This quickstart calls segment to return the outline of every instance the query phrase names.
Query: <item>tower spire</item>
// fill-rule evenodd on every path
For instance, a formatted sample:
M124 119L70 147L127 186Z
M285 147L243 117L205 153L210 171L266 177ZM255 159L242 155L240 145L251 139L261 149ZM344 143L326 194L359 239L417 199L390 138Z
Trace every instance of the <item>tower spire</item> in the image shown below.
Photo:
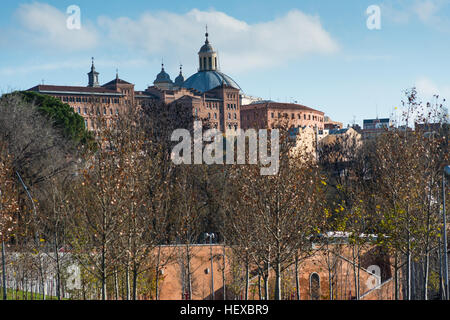
M205 43L208 44L209 44L209 38L208 40L209 35L208 30L208 26L206 23L206 31L205 36L206 38Z
M99 83L98 78L99 74L100 73L96 72L94 62L94 57L91 58L92 63L91 66L91 70L88 74L88 87L99 87Z

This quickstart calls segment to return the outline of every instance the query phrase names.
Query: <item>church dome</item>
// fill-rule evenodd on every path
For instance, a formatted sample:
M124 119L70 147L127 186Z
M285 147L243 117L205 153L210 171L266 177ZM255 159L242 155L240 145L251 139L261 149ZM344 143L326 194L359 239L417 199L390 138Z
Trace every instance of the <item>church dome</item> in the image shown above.
M158 74L156 80L155 79L154 83L172 83L172 79L171 81L169 74L166 73L164 69L164 65L163 64L161 72Z
M215 52L213 48L209 43L210 42L206 42L201 48L199 52L200 53L211 53Z
M221 72L215 70L213 71L201 71L193 75L186 80L183 85L184 88L193 89L201 92L205 92L215 88L224 84L230 86L239 90L242 90L239 86L232 78L225 74Z
M185 80L183 75L182 72L182 67L180 64L180 72L178 76L176 77L175 81L175 85L179 87L181 87L183 84Z

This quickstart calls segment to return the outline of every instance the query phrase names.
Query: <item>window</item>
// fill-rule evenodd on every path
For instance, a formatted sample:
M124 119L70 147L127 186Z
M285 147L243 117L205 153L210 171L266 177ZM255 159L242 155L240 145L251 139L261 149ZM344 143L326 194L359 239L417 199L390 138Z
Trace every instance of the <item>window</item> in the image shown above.
M84 108L84 114L87 114L88 111L87 108Z
M301 118L301 114L299 112L298 117L299 121Z
M210 56L208 59L209 66L208 64L209 69L212 69L212 59Z
M208 113L208 119L211 119L211 115L212 114Z
M85 127L88 128L88 121L89 120L85 119Z
M320 276L316 273L312 273L310 276L310 294L311 300L320 300Z
M295 119L295 114L293 112L291 115L291 119Z
M274 118L274 113L272 112L271 114L271 118Z
M103 113L105 116L107 113L107 111L105 107L104 106Z
M231 120L231 113L228 113L228 119Z
M214 119L217 119L217 113L214 113Z

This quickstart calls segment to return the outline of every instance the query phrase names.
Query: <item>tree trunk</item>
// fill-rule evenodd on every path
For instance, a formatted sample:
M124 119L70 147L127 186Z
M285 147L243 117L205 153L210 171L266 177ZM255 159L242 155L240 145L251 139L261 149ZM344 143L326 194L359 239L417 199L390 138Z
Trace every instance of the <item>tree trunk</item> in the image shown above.
M353 266L354 280L355 298L357 300L359 300L359 290L358 285L359 283L357 265L357 256L355 250L355 248L356 244L353 244Z
M191 261L190 252L190 248L189 244L187 245L186 246L187 265L187 278L188 292L188 296L189 294L188 300L191 300L192 298L192 285L191 276L191 272L190 259Z
M7 300L7 293L6 276L6 265L5 248L5 244L3 240L2 243L2 277L3 295L3 300Z
M126 296L126 300L130 300L130 290L129 273L129 264L128 261L125 270L125 284Z
M398 270L398 254L396 251L395 255L394 268L394 284L395 300L399 300L399 287Z
M55 230L54 238L55 236L55 240L54 242L55 246L54 247L55 251L56 265L56 295L58 300L61 300L60 288L61 284L60 271L60 265L58 247L57 237L57 233Z
M244 300L248 300L249 286L249 267L248 256L246 257L245 266L245 295Z
M117 268L114 268L114 288L115 296L115 300L118 300L119 298L119 290L118 277L118 273Z
M226 278L225 274L226 270L226 257L225 246L225 242L223 245L223 267L222 271L223 287L223 300L226 300Z
M161 246L158 246L158 250L156 266L155 284L155 300L159 300L159 277L160 269L159 271L160 265L160 260Z
M262 300L262 296L261 281L261 275L259 272L258 277L258 290L259 300Z
M132 294L132 300L136 300L137 298L137 281L138 273L137 266L134 265L133 268L133 284L132 289L133 287Z
M278 257L275 266L275 295L274 299L277 300L281 300L281 267Z
M296 299L299 300L300 300L301 296L300 295L300 287L299 274L298 255L296 252L295 259L295 271L296 289Z
M102 250L101 265L101 282L102 286L101 293L101 298L102 300L106 300L107 298L106 289L107 291L106 282L106 252L104 245L103 246Z

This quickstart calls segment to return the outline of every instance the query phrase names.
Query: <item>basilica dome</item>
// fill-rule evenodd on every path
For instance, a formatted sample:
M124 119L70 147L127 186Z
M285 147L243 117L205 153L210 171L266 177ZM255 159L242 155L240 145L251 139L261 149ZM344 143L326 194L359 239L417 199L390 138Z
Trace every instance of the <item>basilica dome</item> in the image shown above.
M182 87L189 89L194 89L200 92L205 92L222 85L230 86L236 89L241 90L238 84L229 76L219 71L218 64L218 58L217 53L210 43L208 38L209 34L206 31L205 38L206 36L205 44L200 49L199 54L199 68L197 73L191 76L183 83Z
M210 71L204 70L206 71L201 71L195 74L190 77L183 83L183 88L194 89L201 92L205 92L215 88L224 84L235 88L241 90L239 86L232 78L225 74L219 71L215 70L208 70Z
M162 69L161 71L157 76L156 80L154 82L155 84L162 83L172 83L172 79L171 81L169 74L166 73L164 69L164 64L162 65Z

